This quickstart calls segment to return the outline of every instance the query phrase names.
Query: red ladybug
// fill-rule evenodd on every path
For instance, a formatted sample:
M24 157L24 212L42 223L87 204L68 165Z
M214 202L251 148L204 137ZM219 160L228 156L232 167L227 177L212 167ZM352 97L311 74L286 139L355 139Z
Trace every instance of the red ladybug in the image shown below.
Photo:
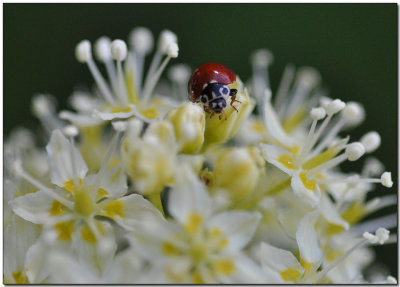
M234 83L236 80L236 76L229 68L217 63L207 63L198 67L193 73L189 81L188 85L189 99L193 102L202 102L206 112L210 112L211 116L215 113L220 114L226 106L226 102L230 96L231 98L230 105L238 112L237 108L232 105L235 102L240 102L236 100L237 89L230 89L228 85Z

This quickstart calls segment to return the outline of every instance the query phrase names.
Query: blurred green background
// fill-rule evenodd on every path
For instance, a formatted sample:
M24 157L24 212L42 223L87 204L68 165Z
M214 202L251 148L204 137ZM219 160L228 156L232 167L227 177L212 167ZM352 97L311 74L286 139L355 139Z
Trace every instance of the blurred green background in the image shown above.
M34 128L38 124L29 111L32 94L44 92L52 94L59 99L59 108L67 108L67 98L78 85L91 85L93 81L86 67L75 60L74 53L75 45L82 39L93 41L102 35L125 40L134 26L147 26L157 35L163 29L170 29L178 35L180 51L179 57L173 63L187 63L193 68L205 62L217 61L228 66L243 79L248 79L251 69L248 56L257 48L268 48L274 53L275 61L270 71L273 91L278 86L284 66L290 62L298 66L309 65L318 69L322 75L324 84L329 89L331 97L362 102L367 113L366 121L362 125L351 132L351 140L358 140L366 131L377 130L382 136L382 147L374 153L392 173L395 184L390 190L379 187L377 192L382 194L395 193L397 189L398 130L397 109L398 105L397 88L397 4L392 4L91 4L4 4L4 51L4 91L4 133L6 137L12 128L21 125ZM392 274L397 277L397 258L396 245L377 247L378 260L389 266ZM381 213L395 212L397 207L391 207Z

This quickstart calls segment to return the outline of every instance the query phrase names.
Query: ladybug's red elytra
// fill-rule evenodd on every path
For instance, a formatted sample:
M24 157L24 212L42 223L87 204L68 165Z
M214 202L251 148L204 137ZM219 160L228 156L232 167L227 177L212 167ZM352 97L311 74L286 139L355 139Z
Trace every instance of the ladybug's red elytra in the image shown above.
M229 97L231 97L230 105L238 112L237 108L233 106L233 102L240 102L236 100L237 90L229 88L229 85L236 81L236 75L229 69L222 64L214 63L207 63L198 67L192 74L188 84L189 99L193 102L202 102L204 106L205 111L211 113L211 117L214 113L221 114L226 106L226 102Z

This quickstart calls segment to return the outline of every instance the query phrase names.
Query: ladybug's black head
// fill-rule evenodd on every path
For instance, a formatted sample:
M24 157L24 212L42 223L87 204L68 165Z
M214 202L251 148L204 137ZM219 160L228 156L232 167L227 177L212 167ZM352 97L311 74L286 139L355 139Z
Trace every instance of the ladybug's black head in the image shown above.
M222 111L226 106L227 105L225 99L223 97L219 97L209 102L209 108L215 112L216 113L221 113Z

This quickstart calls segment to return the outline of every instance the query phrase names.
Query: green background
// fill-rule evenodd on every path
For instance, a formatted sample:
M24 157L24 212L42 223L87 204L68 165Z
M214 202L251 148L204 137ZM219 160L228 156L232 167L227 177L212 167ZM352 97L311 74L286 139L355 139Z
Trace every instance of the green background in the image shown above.
M276 88L285 65L290 62L298 66L309 65L318 69L322 75L324 85L329 89L331 97L362 102L367 113L366 121L362 125L351 132L351 140L358 140L366 131L377 130L382 136L382 147L374 153L392 173L395 184L392 189L377 188L380 194L394 193L397 189L398 127L397 122L397 4L95 4L4 4L4 68L4 132L6 137L12 128L20 125L36 127L37 123L30 112L30 102L32 94L44 92L54 94L59 100L59 108L67 107L67 98L78 85L89 85L93 82L87 68L75 60L74 53L75 45L82 39L93 41L103 35L124 40L134 26L147 26L157 35L163 29L170 29L178 35L180 51L179 57L172 63L187 63L193 68L205 62L217 61L228 66L244 80L250 76L249 54L257 48L268 48L274 53L275 61L270 71L273 92ZM390 266L392 275L397 276L396 244L377 248L378 260ZM394 207L381 213L394 212ZM354 164L348 166L354 171Z

